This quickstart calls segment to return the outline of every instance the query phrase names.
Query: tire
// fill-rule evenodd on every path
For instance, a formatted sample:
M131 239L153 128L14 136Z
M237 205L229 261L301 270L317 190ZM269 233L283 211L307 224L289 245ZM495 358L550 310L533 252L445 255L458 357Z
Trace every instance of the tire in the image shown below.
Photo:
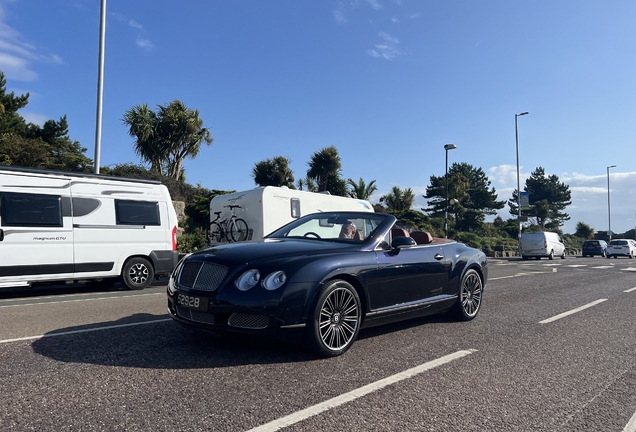
M230 225L229 232L229 236L232 241L236 242L243 241L247 240L248 228L247 224L244 220L240 218L236 218Z
M222 238L222 230L220 225L216 222L211 222L210 225L210 242L221 242Z
M554 252L555 251L551 250L549 256L548 255L549 260L554 260Z
M562 259L566 259L566 257L565 250L561 253L563 254L559 257Z
M351 284L343 280L336 279L326 283L321 290L315 305L308 318L306 337L306 344L308 348L322 357L335 357L343 354L352 346L358 334L361 322L361 303L358 294Z
M127 260L122 269L122 281L127 288L131 290L140 290L150 286L154 279L154 269L147 259L140 257L134 257Z
M469 321L475 318L480 310L483 291L483 283L478 273L475 270L471 269L464 274L460 284L459 297L453 308L453 312L456 318L461 321Z

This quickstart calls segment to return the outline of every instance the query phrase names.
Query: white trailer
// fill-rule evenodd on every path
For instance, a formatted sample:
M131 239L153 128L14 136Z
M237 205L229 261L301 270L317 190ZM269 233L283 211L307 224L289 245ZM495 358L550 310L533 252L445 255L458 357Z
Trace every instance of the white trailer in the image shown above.
M169 275L178 260L176 236L178 226L177 217L167 188L157 181L129 179L100 175L0 166L0 287L27 286L40 282L98 281L107 286L119 278L129 289L141 289L150 285L156 275Z
M373 206L366 200L357 199L331 195L327 193L320 193L297 190L281 187L267 186L253 189L214 197L210 203L210 217L211 224L226 221L233 214L238 218L243 219L247 225L247 235L243 236L237 240L258 240L282 226L300 217L311 213L336 210L374 212ZM210 237L210 244L214 244L228 242L228 235Z

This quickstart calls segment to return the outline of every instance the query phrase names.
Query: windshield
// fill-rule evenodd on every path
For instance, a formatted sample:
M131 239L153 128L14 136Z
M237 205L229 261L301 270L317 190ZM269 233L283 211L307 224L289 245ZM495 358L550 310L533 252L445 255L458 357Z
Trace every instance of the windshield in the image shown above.
M348 242L353 243L361 243L375 232L382 222L388 222L386 215L373 213L359 212L328 212L323 213L317 213L305 216L275 231L265 238L301 238Z

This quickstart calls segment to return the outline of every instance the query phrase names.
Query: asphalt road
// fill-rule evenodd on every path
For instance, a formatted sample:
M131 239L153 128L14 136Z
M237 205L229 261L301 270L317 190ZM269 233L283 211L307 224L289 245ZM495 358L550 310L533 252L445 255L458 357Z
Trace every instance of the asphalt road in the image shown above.
M636 431L636 260L595 257L548 261L490 260L490 278L479 317L470 323L458 323L443 315L360 331L359 339L348 353L335 359L317 359L293 344L274 341L225 339L193 335L168 320L164 287L158 286L139 292L124 291L88 292L81 286L0 292L0 431L330 431Z

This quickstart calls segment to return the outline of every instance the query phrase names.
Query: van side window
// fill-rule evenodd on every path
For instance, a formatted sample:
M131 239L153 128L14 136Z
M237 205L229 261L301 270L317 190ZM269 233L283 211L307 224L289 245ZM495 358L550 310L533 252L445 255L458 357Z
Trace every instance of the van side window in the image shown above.
M0 206L2 226L55 227L63 227L61 196L57 195L14 193L5 192L0 194Z
M295 219L299 218L301 215L300 203L300 199L296 198L292 198L290 199L291 211L291 217Z
M116 223L119 225L144 225L159 226L161 225L160 220L158 203L155 202L124 200L115 200Z

